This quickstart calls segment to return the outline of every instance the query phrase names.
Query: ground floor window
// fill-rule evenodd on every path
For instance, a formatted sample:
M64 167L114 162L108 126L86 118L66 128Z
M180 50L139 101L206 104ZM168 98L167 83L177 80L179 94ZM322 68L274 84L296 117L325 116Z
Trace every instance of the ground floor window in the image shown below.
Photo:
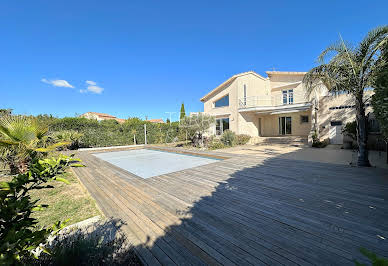
M301 115L300 118L301 116L301 123L308 123L309 121L309 116L305 115Z
M219 118L221 119L216 119L216 135L222 135L224 131L229 129L229 118Z

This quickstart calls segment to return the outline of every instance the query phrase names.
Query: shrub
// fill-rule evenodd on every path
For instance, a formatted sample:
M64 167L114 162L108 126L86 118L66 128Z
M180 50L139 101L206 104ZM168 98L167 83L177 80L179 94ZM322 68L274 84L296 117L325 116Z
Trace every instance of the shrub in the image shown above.
M215 139L211 141L210 141L208 145L208 149L211 150L222 149L227 147L220 141L221 140Z
M221 141L224 145L229 146L233 146L236 138L236 134L233 132L229 130L225 130L227 131L224 131L221 137Z
M354 140L357 140L357 125L356 121L354 121L346 124L342 130L342 132L346 135L350 137Z
M27 172L16 176L9 182L0 182L0 264L12 265L19 264L22 259L33 255L31 250L41 250L46 251L41 244L45 243L49 235L57 232L63 228L63 223L59 222L55 223L51 228L36 228L37 220L31 216L36 211L40 211L48 206L43 204L38 204L38 200L32 200L29 193L31 190L51 188L53 186L47 185L47 182L52 180L68 182L60 176L70 166L81 166L75 158L62 155L60 157L48 159L33 159Z
M247 144L251 137L248 135L242 134L238 134L240 135L236 135L235 142L236 145L243 145Z
M379 257L374 253L364 248L360 248L360 252L366 257L370 260L370 264L373 266L388 266L388 259L383 257ZM356 260L354 261L356 266L363 266L366 264L362 264Z
M328 140L320 141L318 137L316 131L312 136L312 141L313 139L312 146L312 147L319 148L323 148L327 146L328 144Z
M23 262L28 265L90 265L141 265L141 263L135 254L132 247L128 242L124 234L119 230L123 223L119 220L114 219L94 224L81 229L66 228L60 233L56 237L49 246L51 255L43 253L39 256L39 260L27 259Z
M144 121L138 118L130 118L121 124L114 120L104 120L100 122L96 120L83 118L63 118L61 119L56 119L50 126L50 131L53 133L64 130L69 131L75 131L82 134L78 142L79 147L98 147L124 145L130 145L134 144L134 135L136 140L136 144L144 144L144 124L146 124L147 130L147 144L160 143L167 143L175 141L180 134L179 127L179 122L174 122L167 124L162 123L157 124Z
M78 149L80 146L80 140L82 136L83 138L83 134L78 132L74 130L64 130L60 131L53 133L52 138L53 138L55 142L67 142L71 143L66 146L64 146L65 149L69 149L71 150Z
M5 116L0 118L0 161L8 165L12 175L13 174L23 173L27 171L28 165L33 158L36 158L43 153L47 152L61 146L70 144L66 142L58 143L49 146L48 128L44 125L40 124L38 120L34 118L23 116L14 116Z

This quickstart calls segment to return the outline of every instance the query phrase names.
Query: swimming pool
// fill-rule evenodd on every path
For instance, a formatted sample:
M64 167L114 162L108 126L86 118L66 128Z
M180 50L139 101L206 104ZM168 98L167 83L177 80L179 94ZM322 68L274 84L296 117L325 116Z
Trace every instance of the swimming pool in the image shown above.
M208 164L216 162L221 159L192 155L155 150L147 149L136 149L132 150L98 153L92 154L96 157L112 164L136 175L143 178L147 178L178 171L194 167Z

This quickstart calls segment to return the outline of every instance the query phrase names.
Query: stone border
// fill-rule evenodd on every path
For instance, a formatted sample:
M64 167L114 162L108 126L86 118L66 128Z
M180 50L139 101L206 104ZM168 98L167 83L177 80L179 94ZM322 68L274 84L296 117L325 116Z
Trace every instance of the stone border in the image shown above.
M132 145L116 146L103 147L91 148L81 148L77 150L79 151L95 151L109 149L116 149L125 148L138 147L142 147L146 145L143 144L140 144L136 145Z

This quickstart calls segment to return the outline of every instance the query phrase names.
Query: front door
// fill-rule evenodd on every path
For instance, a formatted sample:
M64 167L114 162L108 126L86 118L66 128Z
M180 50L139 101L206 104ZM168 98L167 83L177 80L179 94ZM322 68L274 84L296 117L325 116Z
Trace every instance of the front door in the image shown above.
M292 123L291 121L291 117L279 117L279 135L290 135L292 131L291 127Z

